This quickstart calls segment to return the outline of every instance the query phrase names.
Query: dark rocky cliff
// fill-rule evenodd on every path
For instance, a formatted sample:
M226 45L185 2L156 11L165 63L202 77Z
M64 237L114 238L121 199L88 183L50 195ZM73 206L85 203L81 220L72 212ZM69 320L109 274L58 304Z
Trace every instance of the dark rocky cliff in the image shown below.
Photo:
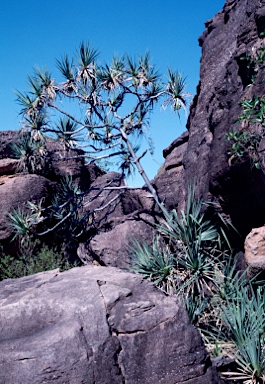
M245 57L255 56L257 50L265 44L263 34L265 27L265 0L227 0L223 9L213 19L206 22L206 29L199 39L199 43L202 48L202 52L200 72L200 81L191 107L187 127L189 133L174 142L166 153L165 166L154 180L161 198L167 190L167 180L170 173L170 182L174 189L170 191L166 198L166 204L180 208L184 206L187 194L188 185L196 180L196 190L198 195L202 195L205 199L217 202L221 205L222 211L230 216L234 224L244 236L253 228L264 224L265 212L265 180L263 170L254 168L249 158L245 156L243 161L229 163L229 157L227 152L232 143L226 140L226 134L233 129L243 129L240 123L234 124L241 112L240 101L246 98L250 98L254 95L260 96L264 95L264 65L261 64L258 72L250 73ZM251 75L255 75L255 83L251 85ZM170 170L165 167L170 163Z

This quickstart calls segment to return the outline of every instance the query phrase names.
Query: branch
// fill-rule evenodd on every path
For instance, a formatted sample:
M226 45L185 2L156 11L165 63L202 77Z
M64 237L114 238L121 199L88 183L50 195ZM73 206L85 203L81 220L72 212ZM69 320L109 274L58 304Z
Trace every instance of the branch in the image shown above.
M140 155L137 159L138 163L140 160L141 159L146 155L147 151L146 149L142 154L143 155ZM135 159L134 162L135 164Z
M40 233L36 233L36 235L41 236L42 236L48 233L53 231L54 230L58 227L72 215L76 210L76 209L74 210L69 212L64 218L51 228L50 228L45 231Z
M74 156L61 156L61 155L57 158L53 158L53 161L69 160L72 159L87 158L91 159L94 161L100 160L106 158L108 158L119 155L122 155L126 153L126 151L117 151L119 152L115 152L96 157L91 155L89 155L89 152L81 155L81 154Z
M169 221L169 214L167 210L162 202L159 198L156 191L152 185L149 179L141 165L139 158L137 158L136 154L132 146L124 129L120 127L120 131L125 142L136 166L140 175L141 175L154 199L160 208L163 213L166 220Z
M67 131L63 133L71 135L78 133L84 129L84 128L99 129L108 127L113 128L114 128L114 126L106 123L107 124L101 125L95 125L85 124L81 121L76 118L70 114L66 112L60 108L56 105L48 102L47 105L48 106L55 109L59 112L68 117L75 122L80 125L81 125L81 127L74 131ZM56 130L55 131L56 133Z
M110 205L122 195L122 193L120 193L113 198L107 203L103 206L96 208L92 211L91 210L92 215L94 212L101 211L108 207Z

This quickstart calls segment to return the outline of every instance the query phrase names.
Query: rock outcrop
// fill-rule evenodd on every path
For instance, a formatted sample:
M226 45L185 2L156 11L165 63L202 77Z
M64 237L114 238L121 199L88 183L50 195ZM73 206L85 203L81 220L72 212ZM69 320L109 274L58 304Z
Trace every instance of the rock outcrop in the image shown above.
M190 323L181 302L172 297L168 297L138 276L114 268L87 266L60 273L56 270L14 280L5 280L0 283L0 382L7 384L43 383L72 384L111 384L115 383L138 384L160 383L167 384L217 384L218 381L202 342L200 335Z
M222 11L217 14L213 19L206 22L206 29L199 40L202 50L200 73L200 81L191 108L187 127L189 132L187 143L179 145L177 139L174 151L167 151L164 168L170 163L170 168L161 177L159 173L155 180L159 194L164 197L165 187L169 189L173 186L175 194L171 192L167 193L166 204L170 207L184 208L187 195L188 186L195 181L197 194L207 200L218 202L221 206L224 213L229 215L233 223L240 232L243 240L252 228L263 225L265 214L265 179L263 170L254 168L248 156L238 163L233 161L229 164L228 150L232 144L226 140L226 134L233 129L243 129L240 123L234 124L242 111L240 103L244 98L250 98L255 95L260 96L264 95L264 64L260 62L260 71L250 73L245 57L254 57L260 47L264 47L265 43L262 33L265 29L265 0L227 0ZM255 83L251 83L252 75L255 75ZM161 183L162 178L169 181Z
M11 228L7 214L17 208L26 209L28 201L37 202L41 200L43 208L50 203L59 186L60 180L70 176L74 183L78 184L85 195L83 205L79 212L85 216L90 223L79 244L77 254L84 263L89 263L95 260L102 265L110 265L120 267L126 267L129 261L128 252L128 245L133 239L152 241L153 235L153 225L156 215L154 202L147 191L138 189L125 190L125 181L120 173L114 172L104 172L95 163L85 164L83 156L79 157L80 151L66 148L60 143L50 139L46 140L46 160L47 166L37 174L30 174L19 170L17 166L19 160L12 158L11 144L17 144L20 140L19 132L13 131L0 133L0 239L4 247L4 251L8 254L17 253L17 248L10 245ZM48 234L45 241L50 241Z
M166 206L168 210L176 209L178 205L178 198L181 194L181 190L182 186L180 182L182 178L184 173L183 160L184 153L186 152L188 143L189 136L189 132L184 132L180 137L175 140L163 151L163 155L165 159L165 162L159 170L155 178L154 182L159 196Z

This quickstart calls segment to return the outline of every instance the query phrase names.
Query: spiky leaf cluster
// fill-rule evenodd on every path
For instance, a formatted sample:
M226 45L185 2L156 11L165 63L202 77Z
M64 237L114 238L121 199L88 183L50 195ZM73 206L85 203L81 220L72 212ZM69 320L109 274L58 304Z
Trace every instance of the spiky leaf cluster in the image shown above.
M111 63L103 65L98 61L99 53L87 43L83 42L72 59L67 55L56 61L57 67L62 77L62 81L57 82L48 70L35 69L34 75L29 78L30 91L26 93L17 92L18 101L22 106L21 112L24 117L24 127L36 136L42 137L45 132L56 136L67 147L81 147L86 153L88 159L98 160L118 155L122 172L130 173L136 160L132 153L137 147L128 148L127 138L131 136L133 140L146 132L148 126L150 113L159 101L165 106L170 105L177 111L186 104L185 83L181 75L169 69L168 81L163 81L162 77L151 63L148 53L135 59L125 54L122 58L114 57ZM69 106L71 111L79 109L77 113L69 112ZM75 103L75 107L69 104L69 100ZM59 119L58 123L55 118Z

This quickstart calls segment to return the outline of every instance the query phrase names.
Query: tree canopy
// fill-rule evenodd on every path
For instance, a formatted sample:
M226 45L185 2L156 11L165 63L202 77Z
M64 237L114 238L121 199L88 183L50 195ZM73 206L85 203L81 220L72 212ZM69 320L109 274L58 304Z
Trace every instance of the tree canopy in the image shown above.
M111 64L102 65L98 63L98 52L87 44L82 42L74 58L69 58L67 54L55 62L64 80L58 83L48 70L35 69L34 75L28 78L30 89L28 93L17 92L18 102L22 105L23 128L30 131L34 140L42 140L44 134L53 134L68 147L83 148L86 158L94 161L119 155L120 168L124 174L130 173L136 161L134 156L139 148L135 145L128 145L128 138L131 137L130 142L135 144L135 138L143 134L148 125L150 114L156 103L160 102L163 108L170 106L177 112L186 105L185 81L180 73L168 69L168 79L165 83L162 77L151 63L148 52L136 60L127 55L120 58L114 57ZM74 102L79 109L78 113L73 112L73 104L68 101ZM57 116L57 122L53 117Z
M61 76L61 81L56 81L47 69L42 70L35 68L33 76L27 77L30 88L28 93L16 92L18 102L22 105L21 113L23 117L22 131L28 133L26 145L29 154L28 161L37 152L38 164L42 164L40 158L45 157L45 141L47 136L51 136L61 142L67 149L82 149L78 154L90 162L105 159L116 158L123 176L131 173L132 169L136 167L156 202L160 207L163 213L167 218L168 212L160 201L158 196L141 164L141 159L147 151L139 154L141 136L145 134L149 123L150 115L156 104L160 104L162 108L170 107L179 114L181 108L186 108L186 100L189 95L185 91L185 80L179 72L169 69L166 82L151 63L148 52L135 60L126 54L120 58L113 57L111 64L100 65L98 52L87 43L82 42L73 59L66 55L55 61ZM27 167L34 170L34 162L27 161ZM21 155L21 150L17 147L14 151Z

